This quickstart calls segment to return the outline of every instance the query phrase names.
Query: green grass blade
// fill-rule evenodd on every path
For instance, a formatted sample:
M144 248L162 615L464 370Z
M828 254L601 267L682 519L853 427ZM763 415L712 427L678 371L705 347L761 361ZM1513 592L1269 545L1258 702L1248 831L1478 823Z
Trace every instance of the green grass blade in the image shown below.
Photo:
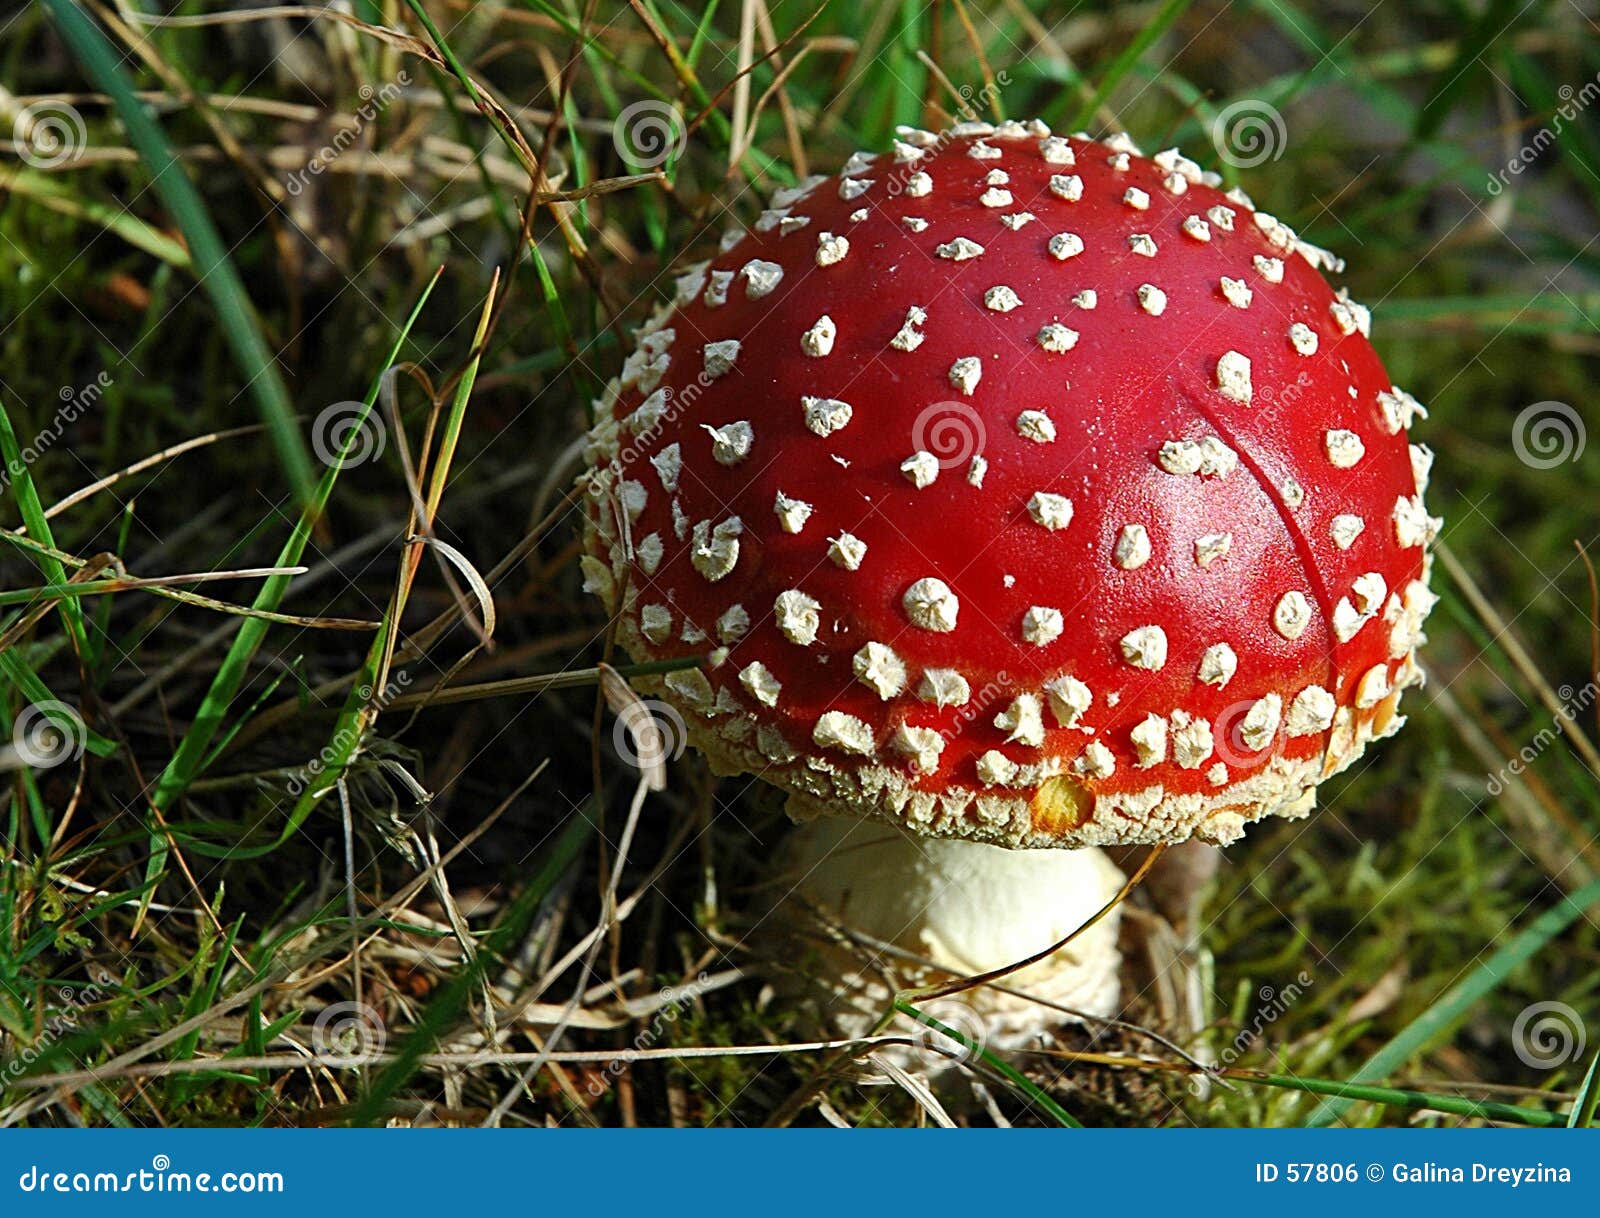
M1448 1032L1483 997L1497 988L1514 968L1530 959L1552 938L1563 931L1585 911L1600 902L1600 880L1594 880L1566 896L1553 907L1545 911L1463 979L1444 994L1357 1069L1348 1082L1365 1083L1387 1077ZM1340 1099L1321 1105L1308 1122L1310 1127L1327 1126L1347 1110L1352 1100Z
M78 197L55 176L0 164L0 190L31 199L55 211L96 224L137 248L177 267L188 269L193 265L188 252L180 243L123 207Z
M1087 127L1111 93L1131 71L1145 52L1191 5L1192 0L1166 0L1162 7L1113 61L1101 79L1093 95L1080 109L1070 125L1075 128Z
M166 811L195 777L248 673L250 662L266 636L269 623L259 618L246 618L217 670L200 708L175 753L157 780L153 801L158 810ZM298 566L315 524L325 508L344 463L378 397L383 372L374 377L364 401L364 409L347 433L346 447L339 453L340 459L326 471L279 554L276 566ZM384 371L397 360L412 328L440 278L437 272L425 287L389 351ZM288 575L268 577L253 603L253 608L270 612L279 606L291 580ZM157 852L164 866L164 849Z
M1418 111L1414 131L1415 139L1426 140L1436 135L1459 97L1478 76L1489 70L1484 58L1494 43L1507 33L1535 5L1524 0L1492 0L1458 41L1455 58L1442 73L1431 94Z
M1067 1128L1082 1128L1081 1124L1049 1095L1009 1063L934 1017L897 998L893 1004L893 1009L955 1041L1009 1081L1031 1101L1045 1111L1060 1125Z
M32 704L43 707L62 703L53 694L16 648L0 651L0 673ZM84 739L84 748L92 754L101 757L109 756L118 749L115 742L85 726L59 722L55 715L50 715L60 731L81 732Z
M569 870L594 831L595 823L591 813L578 811L569 816L547 859L520 893L510 903L505 915L486 935L472 963L454 973L416 1019L413 1032L401 1044L394 1059L374 1079L368 1090L361 1096L349 1123L357 1127L373 1124L382 1116L386 1104L416 1073L420 1058L434 1050L462 1014L488 968L494 967L524 939L542 903Z
M27 462L23 458L8 412L0 401L0 455L11 478L21 517L31 537L54 549L53 536ZM86 665L93 659L79 601L69 597L60 601L60 611L76 651ZM35 553L35 560L51 584L64 585L69 581L65 567L56 557Z
M242 282L200 196L183 171L177 154L121 69L117 52L74 0L43 0L65 42L100 89L111 96L131 142L153 175L152 184L187 240L199 283L209 295L240 372L266 424L280 464L299 505L310 503L314 487L311 459L273 355L262 336L257 316Z
M1252 1083L1311 1094L1341 1098L1353 1102L1362 1101L1414 1110L1430 1110L1458 1116L1543 1128L1557 1127L1565 1123L1564 1118L1558 1113L1495 1102L1407 1089L1376 1086L1305 1077L1263 1074L1246 1076L1231 1074L1230 1079L1235 1082Z
M1566 1123L1568 1128L1587 1128L1592 1125L1597 1103L1600 1103L1600 1052L1596 1052L1578 1092L1575 1097Z
M409 545L402 559L401 575L381 627L344 702L329 744L323 751L324 767L299 796L279 839L285 840L298 830L320 799L333 789L363 745L375 715L369 708L379 689L387 682L419 549ZM494 300L493 284L483 306L468 364L459 380L431 468L430 482L423 510L426 514L418 528L430 529L440 505L487 338Z
M441 32L418 0L406 0L407 4L422 25L451 72L467 94L491 120L491 125L519 163L526 163L527 154L511 133L493 120L493 116L472 79ZM573 358L577 355L577 347L561 293L532 234L526 244L540 287L541 294L562 348ZM531 177L534 167L528 166Z
M719 0L711 0L705 6L685 57L686 60L692 67L696 65L705 46L708 36L712 31L712 24L719 5Z

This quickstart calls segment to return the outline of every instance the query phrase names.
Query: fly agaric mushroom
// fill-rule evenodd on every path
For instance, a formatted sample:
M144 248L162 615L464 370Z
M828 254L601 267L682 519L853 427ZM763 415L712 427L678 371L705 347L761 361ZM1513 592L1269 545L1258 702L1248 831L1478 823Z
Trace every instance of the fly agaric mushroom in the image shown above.
M815 922L815 932L801 940L799 955L812 953L829 983L824 994L827 1020L844 1037L863 1037L874 1031L898 989L1003 969L1071 936L1064 948L1003 978L1007 990L979 987L918 1006L981 1047L1006 1050L1031 1047L1049 1030L1075 1017L1109 1017L1118 1009L1120 993L1118 938L1120 905L1085 926L1121 890L1124 876L1102 850L1019 850L949 839L914 839L895 826L825 816L802 824L786 845L784 877L792 884L779 906L782 933ZM951 1063L956 1044L923 1028L902 1027L913 1037L913 1049L890 1045L873 1050L897 1066L930 1074ZM859 942L836 945L830 936L840 930Z
M1341 264L1173 149L1145 159L1126 137L1055 136L1042 123L962 124L941 135L905 129L890 155L855 154L840 173L779 192L750 231L730 233L717 259L687 269L599 403L589 451L585 581L617 613L622 646L641 662L708 655L707 663L642 680L683 714L690 736L718 772L757 774L787 791L790 815L877 817L943 842L881 849L865 875L847 850L821 851L802 888L849 921L963 927L963 941L1028 952L1005 932L1016 911L992 896L1048 864L1009 859L978 843L1037 848L1196 840L1225 846L1264 815L1306 816L1319 784L1400 725L1400 692L1422 678L1413 656L1430 607L1427 546L1439 526L1422 505L1431 454L1406 437L1419 403L1391 383L1368 339L1369 312L1322 278ZM990 990L972 992L984 1037L1023 1034L1017 1015ZM1086 894L1111 864L1088 850L1069 864ZM1115 1004L1115 957L1084 992ZM867 879L872 892L836 908ZM820 829L796 848L831 841Z
M710 655L709 663L642 681L679 710L714 770L756 774L788 791L790 814L886 817L915 833L1023 847L1236 840L1252 820L1309 813L1318 784L1400 725L1399 695L1422 677L1413 656L1432 597L1426 548L1439 526L1421 500L1431 455L1406 437L1419 403L1390 382L1368 338L1369 312L1322 278L1341 264L1173 149L1146 159L1123 135L1101 142L1013 122L962 124L941 135L905 129L889 155L855 154L840 174L779 192L750 231L732 233L717 258L686 270L600 402L591 438L585 578L618 615L621 645L640 662Z

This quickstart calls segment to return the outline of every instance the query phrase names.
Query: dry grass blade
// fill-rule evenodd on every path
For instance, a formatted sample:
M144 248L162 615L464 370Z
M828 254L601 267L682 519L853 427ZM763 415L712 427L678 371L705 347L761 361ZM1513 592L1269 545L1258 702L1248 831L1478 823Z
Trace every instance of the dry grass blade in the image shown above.
M469 615L463 615L478 636L480 643L487 644L492 640L497 622L497 616L491 591L487 582L467 557L457 548L434 536L418 536L408 539L408 543L418 543L436 551L465 578L478 606L479 614L476 620Z
M875 1069L879 1070L910 1096L919 1109L940 1128L954 1129L958 1126L933 1093L926 1078L913 1075L882 1053L869 1053L868 1057Z
M200 285L211 298L249 392L256 401L274 445L283 474L301 506L310 504L313 492L312 462L304 441L294 426L287 390L273 355L262 336L257 316L239 274L205 206L155 120L139 105L116 52L86 14L69 0L44 0L63 38L103 90L112 96L129 135L152 173L152 184L185 235Z
M17 534L7 534L17 547L42 555L76 572L74 578L60 588L24 589L0 593L0 604L73 601L80 596L139 588L167 600L250 619L312 629L364 631L376 629L377 623L366 620L285 614L271 610L231 603L170 586L178 583L257 578L276 581L304 573L305 567L289 565L160 577L139 577L128 574L115 554L103 554L86 559ZM93 575L108 569L118 573L113 579L98 581L77 578L87 571Z
M429 461L426 502L413 504L409 541L403 552L395 586L378 633L369 650L358 684L351 688L325 752L327 763L323 773L308 783L296 801L281 834L284 839L296 832L322 797L330 791L361 748L382 707L395 701L391 678L400 625L423 554L420 537L431 533L449 476L463 420L485 343L499 277L496 271L483 302L467 368L459 383L438 444Z
M220 441L260 434L264 429L264 425L255 424L198 435L177 443L132 463L62 498L45 510L45 519L51 519L98 494L115 486L122 481L147 470L163 466L185 453L205 448Z
M1489 775L1503 774L1496 797L1506 806L1519 838L1556 882L1570 891L1596 878L1594 837L1563 802L1534 775L1509 771L1504 759L1516 753L1516 747L1496 730L1492 739L1493 724L1481 715L1470 714L1450 688L1443 688L1435 697L1435 703L1460 733L1462 739Z
M655 715L650 708L611 666L603 664L598 666L599 689L607 704L631 739L642 779L650 790L660 792L667 788L666 762L672 750L672 742L667 740Z
M392 709L412 709L424 706L440 706L544 692L551 690L595 686L602 680L602 666L577 668L559 672L458 686L436 687L430 690L402 694L389 700L387 706ZM702 655L619 667L615 670L624 676L651 675L700 667L707 663L707 657Z
M1441 541L1437 548L1438 559L1479 617L1489 629L1545 708L1553 717L1566 718L1564 705L1518 637L1512 625L1496 609L1449 546ZM1586 733L1572 721L1568 725L1567 735L1594 775L1600 779L1600 752Z

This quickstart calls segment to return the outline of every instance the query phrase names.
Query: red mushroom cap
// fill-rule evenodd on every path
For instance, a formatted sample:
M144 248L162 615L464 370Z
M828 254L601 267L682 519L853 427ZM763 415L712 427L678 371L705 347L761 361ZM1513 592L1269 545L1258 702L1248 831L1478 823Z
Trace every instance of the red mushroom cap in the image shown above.
M1439 525L1421 505L1430 454L1406 440L1417 402L1391 384L1368 338L1368 314L1319 273L1340 264L1173 150L1147 159L1125 138L1054 137L1041 123L965 124L940 135L906 130L890 155L856 154L839 176L780 193L755 227L679 280L676 302L653 318L604 401L592 436L587 577L621 616L621 642L640 661L715 652L717 662L657 682L719 771L755 773L791 791L791 811L889 816L923 832L1034 846L1201 839L1226 844L1261 815L1309 812L1317 784L1397 727L1400 690L1421 680L1413 655L1431 603L1425 548Z

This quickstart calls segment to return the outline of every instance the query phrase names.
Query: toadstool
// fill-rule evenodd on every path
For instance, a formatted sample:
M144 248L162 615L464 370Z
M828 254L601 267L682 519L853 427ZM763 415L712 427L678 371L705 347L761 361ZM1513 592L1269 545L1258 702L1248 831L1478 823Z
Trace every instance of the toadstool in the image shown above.
M1407 437L1419 403L1390 381L1369 339L1369 312L1323 278L1342 265L1173 149L1145 158L1127 140L1055 135L1041 123L966 123L939 134L904 129L891 154L856 154L840 174L787 189L713 260L687 268L598 405L589 450L586 581L618 615L621 645L640 662L712 655L713 663L643 682L676 707L715 771L754 774L784 789L797 820L827 814L886 819L915 834L1018 847L1237 840L1253 820L1309 813L1319 784L1401 725L1400 694L1422 678L1414 655L1430 607L1428 545L1440 525L1422 503L1431 455Z
M951 839L910 837L894 826L824 816L801 825L785 847L785 895L778 907L782 933L821 924L800 941L796 959L811 951L825 979L826 1020L842 1035L861 1038L873 1032L898 991L906 988L1000 970L1070 937L1064 948L1003 978L1005 990L984 987L918 1005L979 1047L1007 1050L1031 1047L1050 1029L1073 1018L1106 1018L1118 1011L1120 995L1118 936L1121 908L1113 904L1104 917L1089 921L1123 889L1124 875L1102 850L1017 850ZM872 1051L896 1065L930 1074L951 1062L956 1045L918 1030L911 1053L894 1044ZM866 964L858 951L832 944L827 933L843 931L869 950Z

